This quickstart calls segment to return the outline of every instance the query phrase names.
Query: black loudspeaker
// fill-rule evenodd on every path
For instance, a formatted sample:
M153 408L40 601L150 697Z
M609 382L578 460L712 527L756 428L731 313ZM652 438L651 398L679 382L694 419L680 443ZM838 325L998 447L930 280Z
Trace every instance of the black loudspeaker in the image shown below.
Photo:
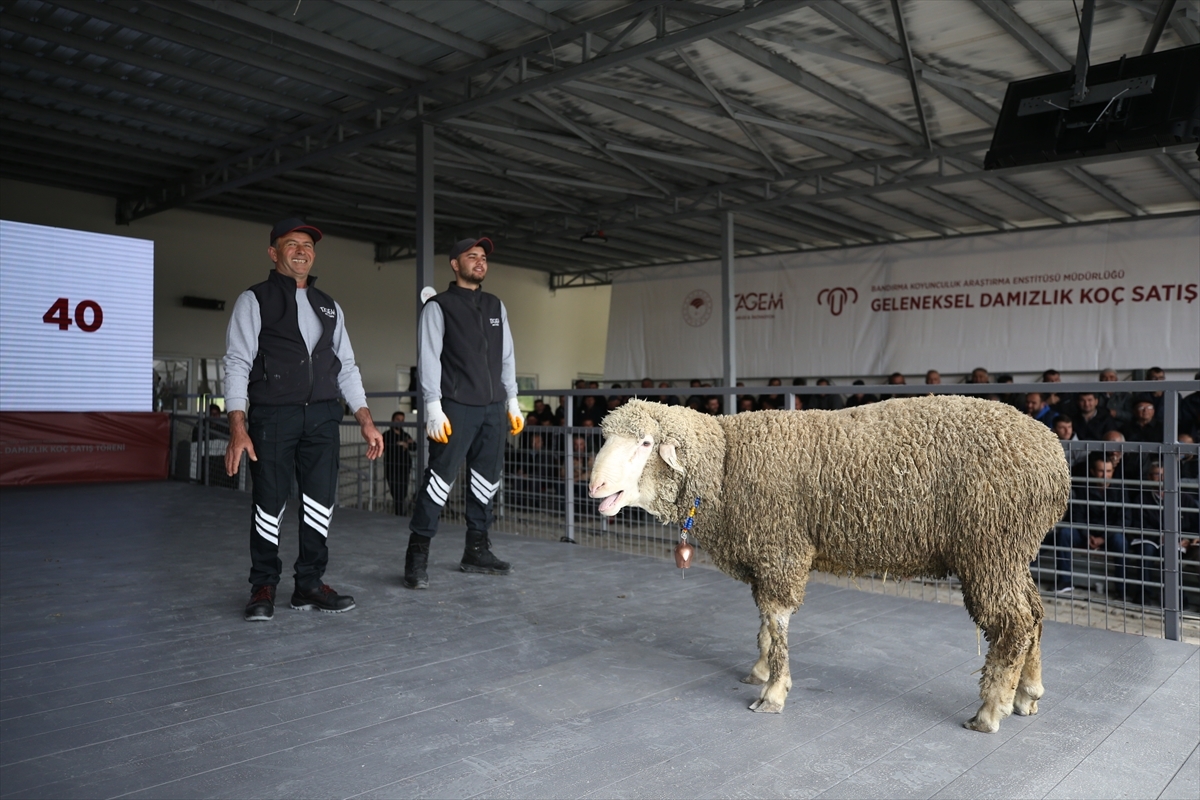
M203 298L192 296L183 296L181 302L184 307L208 310L223 311L225 307L225 300Z
M1111 153L1133 151L1176 144L1200 142L1200 44L1170 50L1091 66L1086 77L1088 92L1082 100L1073 99L1074 72L1065 72L1010 83L985 163L985 170Z

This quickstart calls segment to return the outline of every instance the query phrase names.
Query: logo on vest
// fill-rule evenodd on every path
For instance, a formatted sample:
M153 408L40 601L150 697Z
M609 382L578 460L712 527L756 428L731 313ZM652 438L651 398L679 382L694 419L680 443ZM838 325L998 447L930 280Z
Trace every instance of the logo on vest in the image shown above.
M489 318L489 321L492 327L499 327L501 323L501 318Z
M332 319L336 317L336 311L333 309L327 308L323 306L320 306L320 311L324 313L328 317Z

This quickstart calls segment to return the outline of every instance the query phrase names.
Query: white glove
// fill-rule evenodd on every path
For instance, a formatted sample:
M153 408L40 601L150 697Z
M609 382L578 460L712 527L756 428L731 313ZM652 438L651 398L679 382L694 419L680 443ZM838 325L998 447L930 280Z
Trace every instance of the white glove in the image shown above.
M513 397L508 399L507 404L507 412L509 420L511 434L515 436L523 430L525 423L523 413L519 405L518 398Z
M449 437L452 433L451 425L442 408L440 401L430 401L425 404L426 418L426 426L427 437L432 440L444 444L448 443Z

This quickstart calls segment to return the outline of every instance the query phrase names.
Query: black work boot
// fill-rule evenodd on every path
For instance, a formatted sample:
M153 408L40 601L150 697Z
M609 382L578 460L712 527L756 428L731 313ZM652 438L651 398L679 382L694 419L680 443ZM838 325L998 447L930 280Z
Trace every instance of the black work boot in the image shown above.
M340 595L331 587L323 583L318 586L310 589L303 589L296 587L291 599L291 607L296 610L316 610L328 613L339 613L351 610L356 607L353 597L346 595Z
M499 575L508 575L511 570L511 565L507 562L498 559L490 550L490 542L486 533L481 533L468 531L466 535L466 543L460 569L465 572Z
M410 589L428 589L427 565L429 552L430 538L416 533L411 533L406 553L403 585Z
M245 608L244 617L246 621L265 621L273 619L276 589L275 585L258 585L253 587L251 597Z

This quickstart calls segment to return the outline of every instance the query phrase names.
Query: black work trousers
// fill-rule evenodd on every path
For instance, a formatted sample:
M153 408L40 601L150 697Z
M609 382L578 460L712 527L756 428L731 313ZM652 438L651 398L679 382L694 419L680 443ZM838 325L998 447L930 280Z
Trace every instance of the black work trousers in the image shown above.
M254 585L278 585L282 566L278 553L281 518L295 481L299 488L299 554L294 566L294 577L297 588L310 589L320 586L328 561L327 537L336 496L340 441L339 424L344 412L340 402L333 400L306 405L251 406L247 420L248 431L258 459L249 463L253 482L253 518L250 535L251 566L250 583Z
M459 469L465 458L468 470L469 490L465 492L465 517L469 533L488 533L492 519L493 498L500 484L504 438L508 428L504 402L480 406L470 406L443 399L442 408L450 422L452 431L447 445L429 440L429 464L424 473L420 489L414 499L414 509L410 525L411 532L431 537L436 534L441 511L448 498Z

